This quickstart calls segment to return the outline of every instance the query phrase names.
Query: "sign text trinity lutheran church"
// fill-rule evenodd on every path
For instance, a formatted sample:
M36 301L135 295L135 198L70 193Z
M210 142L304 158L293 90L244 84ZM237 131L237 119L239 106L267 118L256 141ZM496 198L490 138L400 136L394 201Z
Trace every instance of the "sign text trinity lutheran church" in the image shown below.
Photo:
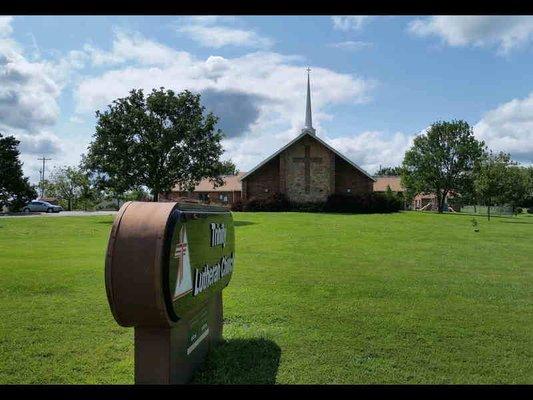
M209 348L222 340L222 291L230 281L234 266L234 228L231 213L225 208L183 203L159 203L129 202L124 204L116 216L110 236L106 258L106 288L109 302L114 318L122 326L135 328L135 383L184 383L189 381L195 369L203 363Z

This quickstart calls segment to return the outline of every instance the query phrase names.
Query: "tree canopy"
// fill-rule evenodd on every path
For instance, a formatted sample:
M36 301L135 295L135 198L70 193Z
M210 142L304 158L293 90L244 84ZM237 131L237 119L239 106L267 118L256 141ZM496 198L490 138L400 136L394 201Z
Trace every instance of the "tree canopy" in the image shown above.
M0 133L0 209L4 206L8 206L13 210L17 210L27 203L38 196L34 188L29 182L28 178L23 176L22 163L19 158L20 154L18 147L21 142L12 136L4 136Z
M376 174L378 176L397 176L401 175L401 166L396 166L394 167L380 167Z
M191 190L201 179L208 178L216 185L222 185L221 175L234 172L235 166L229 161L223 162L219 159L223 153L221 142L223 135L220 129L216 129L218 118L211 113L206 113L200 101L200 95L186 90L177 94L172 91L161 88L145 96L141 89L131 91L129 96L115 100L104 112L96 111L97 120L96 131L88 152L83 162L86 168L95 174L100 186L110 188L118 194L140 187L146 187L151 191L154 201L158 200L158 194L169 192L176 183L186 190Z
M46 192L48 196L56 198L66 205L67 210L77 209L81 208L86 209L93 206L99 197L99 192L94 186L88 174L82 168L68 166L54 168L46 185Z
M509 205L514 208L525 203L532 194L532 182L529 169L519 166L511 158L510 154L502 152L497 153L490 152L483 159L475 173L474 182L474 188L476 197L483 205L488 206L488 217L490 220L490 207L497 205Z
M437 198L439 212L443 211L444 204L449 193L460 193L472 185L474 166L479 163L484 152L484 142L476 139L470 126L466 121L454 120L450 122L440 121L432 124L426 133L415 138L412 146L406 153L402 165L402 184L412 193L434 193Z

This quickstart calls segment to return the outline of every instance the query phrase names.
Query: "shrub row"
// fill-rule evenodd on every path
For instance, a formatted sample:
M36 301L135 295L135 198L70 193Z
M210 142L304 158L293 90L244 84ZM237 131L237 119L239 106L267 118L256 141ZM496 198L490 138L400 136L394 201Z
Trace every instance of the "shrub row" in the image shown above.
M348 195L340 194L334 194L329 196L324 206L324 211L329 212L363 213L386 213L397 212L404 208L404 203L403 196L395 194L391 194L376 192L365 194Z
M285 195L280 193L276 193L267 198L262 199L252 198L244 202L240 201L236 202L232 205L232 211L290 211L313 212L330 212L353 213L385 213L396 212L404 208L404 203L403 196L398 194L373 192L373 193L355 195L333 194L329 196L325 202L294 203L289 201Z

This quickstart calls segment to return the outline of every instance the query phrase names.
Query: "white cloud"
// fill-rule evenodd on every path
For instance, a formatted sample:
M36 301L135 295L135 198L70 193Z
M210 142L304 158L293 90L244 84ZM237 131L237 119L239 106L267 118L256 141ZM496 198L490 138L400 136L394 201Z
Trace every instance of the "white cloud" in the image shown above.
M495 108L486 113L483 117L474 127L474 131L477 137L484 140L489 148L498 151L503 151L511 153L512 157L520 161L527 163L533 163L533 91L528 97L521 99L514 99Z
M24 50L10 35L12 31L10 24L11 18L0 17L0 130L2 134L13 135L20 140L21 157L25 174L29 175L32 182L36 182L39 178L39 172L40 164L37 159L38 155L52 156L56 161L71 160L76 159L75 163L79 162L79 153L72 152L73 148L66 145L66 141L59 138L53 131L60 115L59 98L74 69L82 68L87 58L86 53L79 51L72 51L66 54L57 54L57 58L44 60L37 53L35 57L28 57Z
M25 134L15 133L15 136L20 140L21 158L25 175L29 176L31 183L37 183L40 179L39 171L42 167L42 161L37 160L44 154L48 158L52 159L46 163L47 178L49 173L53 168L65 165L72 166L77 166L80 161L80 155L87 152L87 148L91 140L92 128L80 127L74 130L67 136L60 137L52 132L46 130L40 133Z
M59 114L59 108L57 102L61 89L60 83L55 79L53 67L47 63L41 62L30 62L20 55L9 57L4 56L0 61L0 124L7 128L17 128L30 130L52 125L56 122Z
M184 17L185 22L187 19L190 23L199 24L203 24L205 25L214 24L218 22L232 22L236 21L236 17L232 16L223 16L217 15L219 16L211 15L202 15L198 16L192 16Z
M9 36L0 40L0 126L4 131L17 130L25 131L30 134L34 132L41 132L43 128L51 126L57 121L59 113L58 98L65 83L66 77L72 61L75 57L71 53L58 62L45 61L43 60L31 61L27 59L19 45ZM11 32L4 27L4 32Z
M21 153L24 153L36 155L43 155L41 154L50 155L62 152L62 147L60 139L54 134L48 131L44 131L37 134L15 134L16 138L21 141L20 148Z
M11 24L13 17L9 16L0 16L0 37L8 36L12 33L12 29Z
M408 31L415 35L423 37L430 36L440 37L448 46L458 46L497 47L499 53L503 54L527 44L533 40L533 16L433 16L412 21L408 24Z
M91 60L93 65L99 66L120 64L132 61L143 65L168 64L175 62L175 58L188 57L186 53L177 51L153 41L147 40L137 33L133 33L129 34L122 31L116 31L114 37L111 51L104 51L89 44L84 45L84 49Z
M69 122L73 123L74 124L82 124L87 121L83 118L79 115L74 115L69 118Z
M372 43L368 42L360 41L342 41L344 42L339 42L330 44L329 46L343 50L352 51L357 51L365 49L372 47Z
M355 162L369 173L373 173L377 171L380 166L393 166L400 165L403 159L406 150L412 145L412 141L415 136L398 132L392 135L388 135L380 131L367 131L357 135L332 138L326 138L327 143L339 150L343 154Z
M364 16L358 15L356 16L331 16L332 20L334 29L341 30L341 31L360 30L363 26L369 19L369 16Z
M241 92L259 96L269 102L270 121L275 113L286 116L297 112L297 120L303 120L303 103L305 96L305 69L301 57L287 56L270 52L256 52L234 58L211 56L204 60L195 58L188 53L180 52L182 56L173 58L170 64L164 55L160 60L156 53L142 55L151 59L152 66L132 65L104 72L100 75L84 79L75 89L78 112L92 112L103 107L118 97L124 96L133 88L139 87L148 90L162 86L179 90L187 89L195 91L202 91L208 89ZM312 71L313 103L316 111L326 104L348 102L361 102L367 100L373 82L348 74L340 74L325 68L317 68ZM167 46L162 54L173 51ZM110 53L109 57L113 59L115 55ZM153 46L145 43L146 48Z
M206 47L217 48L230 45L235 46L242 46L258 48L268 48L274 43L271 39L260 35L252 30L247 30L236 28L232 26L216 25L215 22L220 20L220 18L209 17L197 18L193 19L188 19L181 24L177 29L178 32L183 34L201 45Z
M144 54L152 60L152 65L131 64L84 79L76 86L74 95L78 113L90 113L103 108L116 98L126 96L131 88L142 88L146 91L162 86L177 91L187 89L205 94L223 120L234 128L225 141L226 153L243 169L248 169L299 133L304 122L306 79L305 60L297 56L287 56L272 52L253 52L240 57L228 58L217 56L200 59L186 53L181 57L177 57L170 62L163 55L160 63L156 55ZM326 106L338 104L355 104L367 101L374 85L373 81L349 74L343 74L324 68L313 68L311 79L314 123L320 135L322 122L332 117L325 111ZM241 121L235 110L227 115L223 114L230 104L248 109ZM166 48L162 55L173 50ZM243 101L250 101L249 105L244 106ZM216 101L225 102L217 106ZM154 48L146 44L146 48Z

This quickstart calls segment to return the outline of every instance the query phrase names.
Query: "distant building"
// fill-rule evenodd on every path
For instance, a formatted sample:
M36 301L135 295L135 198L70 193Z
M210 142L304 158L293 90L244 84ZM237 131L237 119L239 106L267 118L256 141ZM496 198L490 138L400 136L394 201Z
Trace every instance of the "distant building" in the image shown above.
M401 184L401 176L373 176L376 180L374 183L374 192L386 192L388 187L390 187L392 192L397 193L405 193L406 189ZM414 210L435 211L438 209L438 203L436 195L432 193L422 193L415 196L411 204L406 204L406 208ZM453 194L448 196L448 201L454 198ZM455 211L458 211L458 206L454 204Z
M202 180L198 185L196 185L193 191L183 191L177 184L169 194L160 196L161 200L165 201L176 201L179 199L192 199L207 203L214 203L226 205L230 205L241 199L241 189L242 185L240 180L246 173L241 172L236 175L231 175L223 176L224 184L221 186L215 188L212 182L207 179Z
M386 192L388 187L390 187L391 191L395 193L405 192L405 188L401 184L401 180L400 176L374 176L375 181L373 185L373 192Z

